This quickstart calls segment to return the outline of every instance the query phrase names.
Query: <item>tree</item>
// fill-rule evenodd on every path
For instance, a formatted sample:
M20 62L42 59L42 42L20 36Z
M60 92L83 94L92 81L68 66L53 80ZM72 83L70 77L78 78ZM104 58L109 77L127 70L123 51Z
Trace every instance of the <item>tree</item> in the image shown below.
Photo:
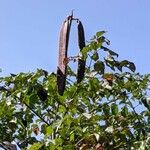
M12 141L16 142L20 149L38 150L42 149L49 150L84 150L88 149L99 150L112 150L141 149L146 150L150 149L150 99L148 96L150 75L141 75L135 72L135 64L127 60L118 60L118 54L106 47L110 43L104 36L105 31L100 31L93 37L83 49L82 52L83 59L87 61L84 79L79 83L75 80L76 75L75 71L69 67L67 69L67 77L66 88L63 95L59 95L57 91L56 74L54 73L49 73L45 70L39 69L35 72L27 73L20 73L16 75L12 74L9 76L0 78L0 129L0 146L5 149L9 149L8 147Z

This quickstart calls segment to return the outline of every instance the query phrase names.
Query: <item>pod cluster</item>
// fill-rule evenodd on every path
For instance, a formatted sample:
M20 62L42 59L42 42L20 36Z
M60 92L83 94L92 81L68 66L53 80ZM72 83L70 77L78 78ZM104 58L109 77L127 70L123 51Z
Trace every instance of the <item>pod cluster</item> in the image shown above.
M85 47L85 41L84 28L80 20L78 19L74 19L73 16L74 15L68 16L63 23L63 24L60 31L59 46L59 55L57 71L57 85L58 93L61 95L63 95L65 89L66 79L67 74L66 74L68 59L67 53L68 51L69 38L71 26L73 20L77 20L75 21L77 22L78 36L78 45L81 52L84 47ZM79 59L78 61L77 78L77 83L80 83L83 79L84 78L85 66L86 63L85 60Z

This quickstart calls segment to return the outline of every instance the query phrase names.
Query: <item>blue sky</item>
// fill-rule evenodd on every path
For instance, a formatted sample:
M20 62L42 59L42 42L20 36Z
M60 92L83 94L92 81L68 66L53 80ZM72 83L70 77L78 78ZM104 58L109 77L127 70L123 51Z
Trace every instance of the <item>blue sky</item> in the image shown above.
M38 68L42 68L50 71L56 71L58 52L58 43L60 27L63 21L73 8L74 10L74 16L78 17L84 24L86 35L86 40L89 40L97 31L104 30L108 31L106 37L112 42L110 47L120 54L119 59L127 59L136 63L138 73L150 73L149 67L150 63L149 59L150 55L150 7L150 0L78 0L63 1L59 0L11 0L0 0L0 67L2 71L1 75L7 75L10 73L15 73L33 71Z

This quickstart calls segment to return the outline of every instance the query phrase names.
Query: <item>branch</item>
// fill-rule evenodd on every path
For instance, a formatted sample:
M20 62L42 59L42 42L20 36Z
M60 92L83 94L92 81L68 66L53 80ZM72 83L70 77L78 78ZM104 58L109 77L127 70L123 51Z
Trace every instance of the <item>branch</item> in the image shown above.
M42 116L41 116L35 111L26 103L21 100L20 99L20 98L15 95L13 96L21 102L21 103L26 104L24 105L28 108L38 117L45 123L48 125L51 125L49 123L42 118ZM2 86L0 86L0 90L3 91L5 91L11 94L11 91L8 89Z
M41 116L35 111L26 103L24 101L24 103L27 107L28 108L38 117L45 123L48 125L51 125L49 123L42 118L42 116ZM18 97L17 97L20 102L21 102L21 99L20 101Z

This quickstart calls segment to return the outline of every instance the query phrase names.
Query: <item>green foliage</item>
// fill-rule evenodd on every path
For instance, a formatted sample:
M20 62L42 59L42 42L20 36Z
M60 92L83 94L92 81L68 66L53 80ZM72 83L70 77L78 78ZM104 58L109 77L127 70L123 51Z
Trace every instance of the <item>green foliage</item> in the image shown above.
M78 149L83 150L90 149L96 150L103 149L107 150L136 149L146 150L150 149L150 98L148 98L149 90L149 75L141 75L135 72L135 64L126 60L118 60L118 54L102 45L107 45L111 43L102 35L106 32L105 31L101 31L96 33L96 34L82 51L83 59L87 59L87 65L84 79L79 85L73 77L77 74L69 66L67 73L68 73L66 89L63 96L60 96L57 92L56 73L48 73L44 70L40 69L33 73L20 73L16 75L11 74L11 76L0 78L0 144L4 141L16 141L18 145L21 149L38 150L42 149L61 150L71 150Z

